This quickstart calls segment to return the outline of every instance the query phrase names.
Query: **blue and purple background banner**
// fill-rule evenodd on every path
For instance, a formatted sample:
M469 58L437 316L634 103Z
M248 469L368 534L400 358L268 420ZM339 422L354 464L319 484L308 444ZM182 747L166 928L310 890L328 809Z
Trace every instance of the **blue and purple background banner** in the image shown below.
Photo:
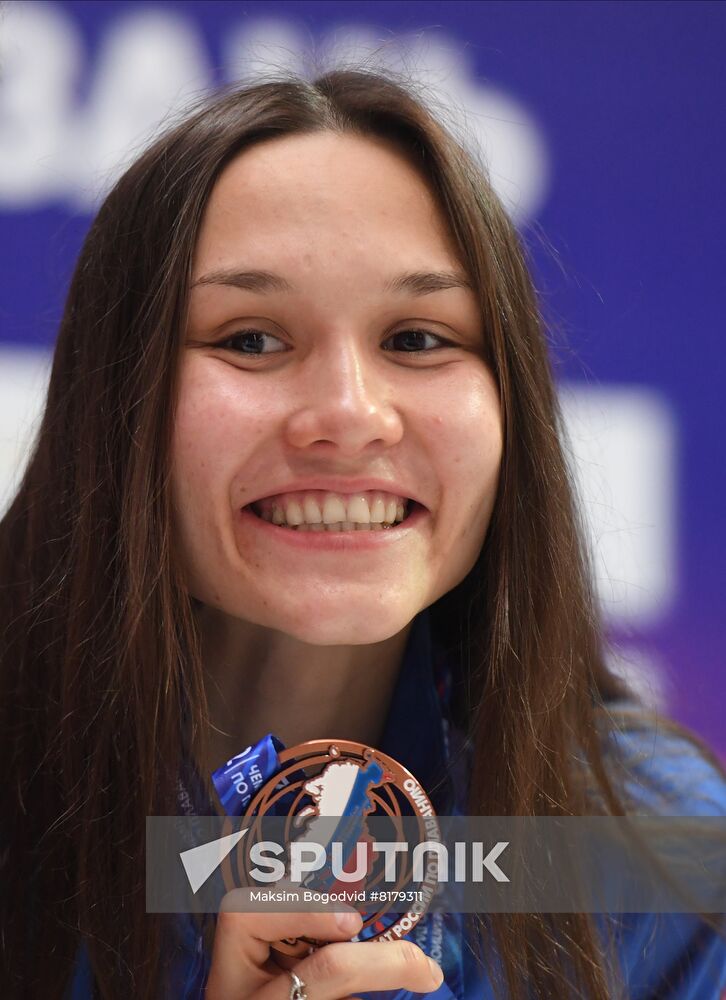
M724 192L726 173L726 5L719 2L346 2L36 2L0 3L0 505L5 506L17 479L42 402L48 364L70 272L98 198L157 127L206 91L223 83L291 70L308 75L334 64L387 65L419 83L486 164L529 249L552 339L573 464L590 524L599 587L618 667L629 674L650 702L694 728L726 757L726 640L723 592L726 545L723 383Z

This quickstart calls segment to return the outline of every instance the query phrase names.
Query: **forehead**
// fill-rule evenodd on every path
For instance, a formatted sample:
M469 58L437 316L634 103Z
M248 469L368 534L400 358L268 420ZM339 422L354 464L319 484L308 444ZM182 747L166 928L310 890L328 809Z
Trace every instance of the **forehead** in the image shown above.
M350 251L362 265L361 257L372 253L397 260L405 254L410 265L453 262L457 257L445 221L424 179L400 152L381 139L323 132L270 139L242 152L224 169L209 198L197 246L195 271L239 263L240 256L255 255L256 266L273 262L269 255L289 257L299 263L316 258L318 251L340 258Z

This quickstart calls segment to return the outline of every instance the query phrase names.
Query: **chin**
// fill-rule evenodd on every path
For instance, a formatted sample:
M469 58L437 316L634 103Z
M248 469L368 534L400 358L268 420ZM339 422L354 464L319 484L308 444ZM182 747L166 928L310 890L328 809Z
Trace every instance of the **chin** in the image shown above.
M353 614L349 606L338 611L318 605L316 612L303 615L278 616L277 622L265 622L268 626L284 632L305 643L316 646L341 645L364 645L382 642L396 635L409 624L417 612L415 609L388 607L384 610L380 601L371 606L358 607Z

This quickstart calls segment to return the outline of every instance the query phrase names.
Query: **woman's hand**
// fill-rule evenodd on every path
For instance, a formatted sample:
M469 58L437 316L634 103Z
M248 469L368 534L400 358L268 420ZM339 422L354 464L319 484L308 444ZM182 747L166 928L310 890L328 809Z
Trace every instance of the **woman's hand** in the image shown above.
M403 988L416 993L427 993L436 990L444 979L439 966L416 945L406 940L391 942L349 942L362 926L362 919L356 911L303 913L299 912L264 913L254 912L233 912L240 907L239 895L249 890L237 889L228 893L224 898L217 922L211 966L206 992L206 1000L290 1000L292 979L281 965L293 970L305 984L305 992L310 1000L340 1000L362 992ZM301 959L271 959L270 944L285 938L303 937L332 942Z

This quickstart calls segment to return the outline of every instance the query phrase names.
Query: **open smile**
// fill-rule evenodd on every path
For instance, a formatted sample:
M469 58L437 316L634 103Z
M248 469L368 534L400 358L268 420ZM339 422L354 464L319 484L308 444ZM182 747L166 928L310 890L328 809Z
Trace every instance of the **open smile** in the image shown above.
M256 529L266 537L306 548L341 550L373 549L379 545L403 538L428 515L427 508L412 499L395 497L372 490L367 504L361 503L362 493L350 495L347 505L342 502L346 495L326 493L322 491L306 491L302 500L291 494L267 498L248 505L240 510L242 524Z
M378 490L360 491L349 494L320 490L309 490L292 492L266 497L252 503L244 509L266 522L282 528L304 533L348 532L389 530L407 519L420 504L411 499Z

